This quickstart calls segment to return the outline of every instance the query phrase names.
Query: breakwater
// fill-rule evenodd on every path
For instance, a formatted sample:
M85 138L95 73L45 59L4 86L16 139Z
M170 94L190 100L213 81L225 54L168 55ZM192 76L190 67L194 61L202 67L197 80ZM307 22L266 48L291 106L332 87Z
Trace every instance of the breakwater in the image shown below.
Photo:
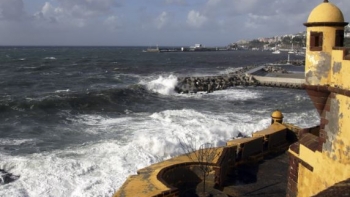
M304 81L303 73L296 74L288 71L279 66L271 65L264 66L250 66L244 67L234 72L232 72L226 75L212 76L188 77L182 77L178 78L178 82L174 90L179 93L189 93L206 92L210 93L216 90L221 90L226 89L230 87L237 86L273 86L291 88L302 88Z

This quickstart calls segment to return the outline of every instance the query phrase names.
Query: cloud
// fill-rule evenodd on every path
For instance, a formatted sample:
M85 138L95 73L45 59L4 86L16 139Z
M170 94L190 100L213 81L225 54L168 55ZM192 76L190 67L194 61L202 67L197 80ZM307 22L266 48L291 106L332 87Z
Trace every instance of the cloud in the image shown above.
M57 0L60 5L60 9L64 12L74 17L79 18L92 17L104 15L111 12L111 9L119 5L115 0Z
M4 20L17 21L22 19L22 18L25 14L24 9L24 5L22 0L1 0L0 3L0 20Z
M167 12L163 11L155 20L155 24L158 29L160 29L164 27L168 22L169 21L169 17Z
M305 30L303 24L307 19L308 15L313 8L322 2L322 0L317 1L303 0L274 0L270 1L256 0L196 0L192 1L182 0L154 0L148 1L132 0L0 0L0 42L9 44L13 43L34 44L88 44L100 43L129 45L127 44L141 45L160 44L165 43L169 45L183 43L180 45L192 44L193 40L199 43L216 45L225 44L242 39L251 39L297 32ZM343 11L346 21L350 21L350 0L332 0L331 2L339 7Z
M34 18L39 21L44 21L50 23L57 23L61 26L79 27L83 27L91 23L93 23L99 20L103 23L104 18L108 18L109 16L113 16L113 8L120 6L116 0L55 0L55 6L49 2L45 2L45 3L40 11L34 14Z
M208 20L206 16L202 15L200 12L193 10L192 10L188 13L187 18L187 23L190 27L199 28L203 26L207 21Z
M34 13L33 18L37 21L45 21L51 23L57 23L57 12L59 11L58 9L56 10L49 2L45 2L44 6L42 7L41 11Z
M110 16L105 19L104 24L104 25L110 29L115 30L117 30L121 28L122 27L122 23L119 17L114 15L112 16Z

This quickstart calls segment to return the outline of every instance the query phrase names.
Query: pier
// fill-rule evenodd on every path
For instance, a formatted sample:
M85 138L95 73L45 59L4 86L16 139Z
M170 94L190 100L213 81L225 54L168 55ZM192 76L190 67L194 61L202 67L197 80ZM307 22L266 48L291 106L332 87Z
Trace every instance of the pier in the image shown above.
M264 73L266 66L260 66L260 67L253 69L249 70L246 74L251 76L257 81L259 85L264 86L282 87L291 88L301 88L304 86L302 86L305 82L305 77L303 72L297 73L288 72L286 73L274 72L270 72Z

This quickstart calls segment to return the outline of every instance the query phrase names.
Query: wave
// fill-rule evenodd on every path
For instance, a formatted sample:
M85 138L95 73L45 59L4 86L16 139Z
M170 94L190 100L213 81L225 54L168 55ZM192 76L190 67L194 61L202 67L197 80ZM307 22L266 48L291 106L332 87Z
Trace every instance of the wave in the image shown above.
M145 79L140 81L140 84L142 84L146 86L148 90L164 95L170 95L175 94L175 92L174 90L177 83L177 77L173 75L170 75L166 77L160 76L156 79Z
M22 145L28 143L34 143L35 141L35 139L15 139L5 138L1 138L0 141L0 146L17 146Z
M224 89L226 90L214 91L215 92L209 94L204 92L202 92L195 94L178 94L176 95L177 97L194 98L202 100L224 101L244 101L255 100L263 97L262 93L257 91L253 89L237 87L233 87L235 88Z
M67 89L65 90L56 90L55 93L69 92L71 90Z
M48 60L56 60L56 58L54 57L46 57L43 59Z
M215 113L190 109L178 109L176 110L165 110L153 113L148 113L141 116L133 116L117 118L108 118L108 116L80 114L70 118L72 122L79 127L89 126L88 133L96 134L102 132L113 135L118 132L123 134L119 137L108 137L108 139L86 142L58 150L30 154L23 156L0 153L0 168L10 173L20 176L20 181L13 181L10 187L0 191L0 196L26 196L30 195L37 196L110 196L121 186L128 176L136 174L137 170L176 155L183 154L182 143L197 148L202 144L209 142L216 146L223 146L226 141L235 137L240 133L249 136L254 132L266 128L270 123L270 117L263 113L239 113L235 112L223 113ZM304 111L306 112L285 114L297 124L302 122L310 113L314 114L312 120L316 117L317 111ZM189 135L193 142L186 140ZM19 140L16 144L23 144Z
M144 103L151 99L152 95L143 85L133 85L119 89L110 89L98 91L88 90L85 92L73 92L68 89L64 90L58 90L53 93L48 93L44 95L22 98L17 98L7 97L0 100L0 112L13 111L20 111L18 112L37 110L78 110L87 111L91 110L96 111L116 111L124 114L127 109L133 111L132 107L141 102Z
M242 69L242 67L229 67L231 68L227 68L224 70L219 72L219 74L225 74L223 75L233 73Z

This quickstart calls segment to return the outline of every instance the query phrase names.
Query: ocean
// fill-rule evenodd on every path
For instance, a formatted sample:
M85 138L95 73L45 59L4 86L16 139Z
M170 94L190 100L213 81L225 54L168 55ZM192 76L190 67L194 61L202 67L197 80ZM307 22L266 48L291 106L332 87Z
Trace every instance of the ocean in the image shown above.
M241 67L252 65L260 65L287 59L287 52L276 55L270 52L248 51L142 53L143 47L0 47L0 168L20 178L7 184L0 180L0 197L89 196L112 196L130 175L136 174L137 170L146 166L183 153L179 140L189 135L199 144L210 143L216 146L223 146L227 140L234 138L240 133L249 135L270 125L270 113L278 108L284 115L284 121L303 127L310 127L318 124L319 117L305 90L268 87L247 87L239 86L211 93L200 92L196 94L178 94L173 91L179 76L201 76L227 74ZM290 59L302 59L302 57L291 55Z

